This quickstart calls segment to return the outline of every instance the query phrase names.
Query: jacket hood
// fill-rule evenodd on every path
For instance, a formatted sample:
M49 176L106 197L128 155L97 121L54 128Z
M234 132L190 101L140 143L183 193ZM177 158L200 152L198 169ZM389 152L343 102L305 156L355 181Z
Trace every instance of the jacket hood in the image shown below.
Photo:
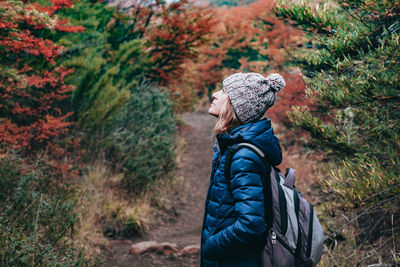
M228 133L220 134L217 135L217 144L221 152L224 153L227 148L241 142L248 142L253 144L260 148L269 158L270 162L273 166L279 165L282 161L282 155L280 146L279 142L277 138L274 134L273 130L271 126L271 121L267 118L254 122L251 122L237 127Z

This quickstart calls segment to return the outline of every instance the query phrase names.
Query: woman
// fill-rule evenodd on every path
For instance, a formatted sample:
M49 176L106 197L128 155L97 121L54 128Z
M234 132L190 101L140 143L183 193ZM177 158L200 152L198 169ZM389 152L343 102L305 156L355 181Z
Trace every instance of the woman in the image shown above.
M266 168L261 159L251 150L247 148L242 148L233 155L230 174L230 191L227 186L225 175L225 166L228 148L240 142L249 142L257 146L268 156L270 163L274 166L280 164L282 159L280 146L277 138L274 134L269 118L262 118L268 108L274 104L276 98L275 93L285 86L283 78L278 74L272 74L266 77L256 73L238 73L230 76L223 81L223 89L213 94L213 101L208 111L212 115L217 117L215 132L216 141L213 147L215 152L213 157L211 178L206 200L201 242L201 266L241 266L245 267L260 266L260 253L264 245L266 226L264 215L264 202L263 187L261 177Z

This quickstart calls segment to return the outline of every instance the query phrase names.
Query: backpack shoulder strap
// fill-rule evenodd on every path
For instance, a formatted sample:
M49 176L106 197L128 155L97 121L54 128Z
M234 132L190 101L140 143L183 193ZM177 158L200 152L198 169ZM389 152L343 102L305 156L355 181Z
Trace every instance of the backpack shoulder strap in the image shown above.
M294 189L295 179L296 178L295 175L296 170L295 170L291 168L287 168L286 170L285 179L284 185L287 187L291 189Z
M255 145L254 145L251 143L239 143L238 146L243 147L247 147L251 149L257 153L261 158L265 158L265 153Z

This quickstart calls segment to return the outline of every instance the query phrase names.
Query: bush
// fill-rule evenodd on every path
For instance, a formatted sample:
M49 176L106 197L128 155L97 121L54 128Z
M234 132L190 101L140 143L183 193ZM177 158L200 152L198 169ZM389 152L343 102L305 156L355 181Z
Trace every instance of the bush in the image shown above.
M145 205L138 205L137 203L133 204L133 207L127 207L128 203L121 201L122 202L114 201L109 201L104 208L103 213L100 220L102 227L103 234L107 237L130 237L138 234L142 234L148 230L148 226L149 222L144 219L147 217L152 217L148 214L150 210L150 207Z
M65 10L63 14L67 19L84 26L86 31L77 34L60 36L59 42L69 48L61 55L60 60L64 66L74 69L74 73L67 80L76 87L71 97L75 112L75 117L80 127L88 137L95 135L108 123L113 114L124 108L129 99L130 87L135 86L140 80L144 78L149 69L149 58L144 51L143 40L137 39L135 34L129 31L128 14L121 14L116 7L107 6L104 2L93 3L87 0L76 2L73 8Z
M177 132L175 118L170 101L167 94L161 91L161 89L147 84L142 84L132 91L127 107L116 114L110 127L112 131L110 135L106 136L104 141L106 148L105 154L113 164L117 170L121 168L125 175L124 182L129 191L140 191L147 185L162 177L167 176L169 171L173 169L175 165L175 155L174 151Z
M54 42L54 35L64 32L72 32L81 31L82 27L72 26L65 20L60 20L54 13L73 4L69 1L57 1L46 6L28 1L14 1L8 0L0 2L0 118L0 149L9 146L29 154L33 154L44 149L51 149L54 140L68 132L71 122L69 121L72 114L67 97L74 87L65 83L65 79L73 70L54 64L63 47Z
M56 266L85 265L89 264L81 254L80 250L73 247L72 241L67 241L66 237L72 237L75 218L73 211L74 205L72 190L68 186L59 184L59 177L51 175L53 170L39 161L31 171L27 171L27 167L21 164L21 160L15 156L8 157L0 159L0 242L0 266Z

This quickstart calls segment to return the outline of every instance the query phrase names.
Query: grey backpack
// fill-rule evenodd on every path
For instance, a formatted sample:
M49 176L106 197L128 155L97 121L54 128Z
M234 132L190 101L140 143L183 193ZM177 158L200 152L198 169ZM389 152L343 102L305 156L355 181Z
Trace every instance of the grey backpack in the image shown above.
M256 153L263 161L267 167L267 174L263 177L265 216L267 227L266 243L262 251L261 256L262 266L315 266L320 260L323 250L323 246L324 236L322 228L313 210L313 207L295 187L295 169L288 169L284 176L278 168L272 168L268 159L261 149L250 143L239 143L229 149L226 163L225 176L228 189L231 190L230 185L230 170L233 154L237 152L240 148L246 147Z

